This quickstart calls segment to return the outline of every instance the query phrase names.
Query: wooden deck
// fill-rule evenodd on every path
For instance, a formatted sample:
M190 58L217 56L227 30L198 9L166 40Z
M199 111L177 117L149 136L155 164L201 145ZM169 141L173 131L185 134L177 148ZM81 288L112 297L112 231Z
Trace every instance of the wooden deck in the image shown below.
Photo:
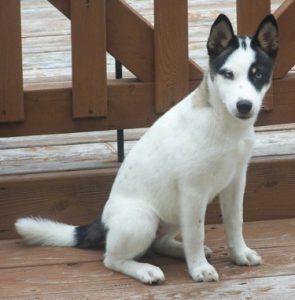
M52 6L49 2L42 0L22 0L22 31L24 83L26 89L30 89L34 87L46 84L50 86L58 86L71 85L71 75L72 77L71 64L70 21ZM231 19L235 27L236 25L236 0L229 0L225 1L217 0L188 0L189 26L189 56L203 68L207 68L207 63L206 42L211 24L219 13L226 13ZM153 10L153 0L125 0L130 5L146 18L152 25L154 21ZM107 57L107 64L108 78L114 78L114 60L109 54ZM272 0L272 10L275 10L284 0ZM128 70L124 69L124 77L134 77Z
M19 240L0 241L0 299L98 299L102 300L125 299L241 299L273 299L290 300L295 298L295 219L245 223L245 235L249 245L258 251L264 259L263 265L255 267L241 267L233 265L230 260L224 245L223 230L221 225L211 225L206 227L206 243L215 251L210 261L217 269L221 280L217 283L194 283L188 275L184 261L149 254L144 260L155 264L162 268L166 277L165 283L157 286L149 286L141 284L130 278L109 270L104 267L102 262L103 252L84 250L48 247L42 248L24 246Z
M249 244L263 256L264 265L256 267L239 267L232 264L225 248L222 224L216 224L222 220L216 200L207 212L206 243L214 252L210 261L218 270L221 281L217 283L195 283L189 278L184 261L150 254L143 259L162 267L166 277L165 283L157 286L147 286L105 268L102 263L103 251L94 251L48 247L27 247L18 238L12 226L16 218L25 215L39 215L70 223L79 224L90 222L102 208L108 196L113 180L120 165L117 161L116 135L114 131L65 134L60 135L10 138L0 138L0 299L181 299L291 299L295 299L295 208L294 204L295 164L295 124L256 128L258 137L249 171L245 205L245 237ZM71 65L70 22L45 0L21 0L22 10L22 30L24 85L26 90L71 86ZM189 52L192 59L205 68L207 63L205 45L210 26L214 18L221 12L227 14L235 24L235 0L189 0ZM153 24L153 0L125 0ZM126 130L126 154L132 148L145 129ZM107 61L108 78L114 78L114 59L108 54ZM272 10L278 7L284 0L272 0ZM133 76L128 70L124 69L124 78Z

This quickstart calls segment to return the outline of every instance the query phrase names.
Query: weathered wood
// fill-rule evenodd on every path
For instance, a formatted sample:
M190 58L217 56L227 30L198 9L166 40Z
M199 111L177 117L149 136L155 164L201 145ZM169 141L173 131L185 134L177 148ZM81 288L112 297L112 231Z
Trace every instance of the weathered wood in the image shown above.
M12 136L42 134L63 133L83 131L106 130L120 128L134 128L149 127L159 116L154 109L154 87L153 83L141 83L122 80L118 82L110 81L108 89L109 112L107 118L93 119L85 119L73 120L70 114L71 110L71 89L35 90L25 92L25 99L26 119L24 123L0 124L0 136ZM293 95L295 91L295 75L286 77L282 80L274 80L273 85L274 100L276 109L270 112L262 112L258 120L257 125L264 125L286 123L290 123L294 122L294 114L291 108L294 102ZM190 82L191 88L197 85L198 81Z
M1 72L0 77L0 122L9 122L22 121L24 118L23 85L22 72L22 60L21 37L21 31L20 0L13 0L9 1L0 1L0 39L1 43L0 52L0 68Z
M163 113L189 93L189 77L188 54L188 34L187 30L188 18L188 12L187 1L170 0L154 1L155 27L155 31L154 35L155 41L155 92L156 112Z
M13 228L13 221L21 215L38 215L42 212L43 216L51 217L73 223L87 223L93 220L104 205L110 191L117 169L109 168L105 169L90 169L79 171L43 173L28 175L22 175L0 176L0 239L16 237ZM250 166L245 197L245 221L287 218L295 217L295 209L293 204L295 177L295 157L289 155L275 157L255 158ZM221 216L218 202L214 201L209 207L206 219L208 223L221 223Z
M241 0L236 0L237 18L237 25L238 33L242 35L253 35L261 21L266 15L270 13L271 4L271 0L249 0L245 1Z
M106 21L105 0L91 0L87 1L81 0L71 0L71 18L72 54L72 66L73 74L72 78L73 84L72 90L73 102L73 113L75 118L105 116L107 113L107 87L106 64Z
M295 74L290 75L281 80L273 80L273 84L272 89L273 97L274 109L270 111L265 111L261 113L256 124L260 126L263 125L279 124L286 123L294 123L295 119L292 108L294 104L294 100L292 103L293 96L295 91Z
M39 260L40 265L9 268L0 269L1 281L0 296L9 296L15 299L19 297L27 298L38 297L45 299L55 297L55 299L92 299L128 299L138 299L138 294L142 298L151 297L169 299L177 296L186 299L200 299L199 295L208 299L216 299L216 295L230 296L240 296L271 297L283 299L289 299L294 289L294 271L295 257L289 253L294 253L295 247L287 245L290 252L280 247L258 249L265 261L264 265L256 267L238 267L233 265L224 251L218 251L214 253L211 262L219 272L221 281L217 283L205 283L201 284L193 283L188 274L186 266L184 261L157 256L148 257L144 260L158 265L163 269L167 279L164 284L157 286L149 286L143 285L121 274L106 269L101 262L95 261L85 262L81 261L80 250L77 256L77 262L70 262L66 256L64 264L57 263L52 265L58 250L52 248L53 258L42 262L41 257L50 256L51 248L44 249L36 248L32 252L41 254ZM22 253L20 244L18 248L13 247L9 253L11 257L17 257ZM70 249L64 249L65 256L69 250L71 257L74 251ZM35 259L30 258L29 262L36 263ZM24 257L29 255L25 248ZM59 255L63 257L61 250ZM100 251L98 257L102 256Z
M50 135L44 135L19 137L1 138L0 141L0 151L4 149L11 149L26 148L41 147L84 144L101 143L117 142L117 130L109 130L107 131L101 131L77 133L62 134ZM124 130L124 134L125 142L132 141L136 141L146 132L147 128L140 128L138 129L128 129Z
M149 127L158 117L154 111L154 91L152 83L139 83L133 84L123 80L121 81L111 82L108 89L109 112L107 118L93 119L81 119L73 120L71 115L72 101L71 89L43 90L25 92L25 97L26 119L24 123L14 124L1 124L0 129L0 136L10 136L34 134L41 134L62 133L82 131L89 131L105 129Z
M278 60L276 68L274 72L274 78L281 78L285 76L288 72L295 64L295 43L290 41L295 41L295 17L294 19L295 11L295 0L285 0L282 4L275 12L274 14L277 20L279 28L280 33L279 38L279 47Z
M59 83L59 81L70 82L71 78L70 28L70 22L51 5L47 1L33 0L22 1L22 19L23 43L24 79L25 87L30 88L31 84L35 84L49 82ZM206 41L208 37L208 31L213 20L220 11L218 7L222 7L236 28L235 8L236 0L229 0L225 2L220 0L197 1L193 0L189 0L188 10L189 18L189 51L191 59L199 64L203 69L207 69L207 64ZM136 0L125 0L130 5L149 22L153 23L153 1L147 0L138 1ZM108 68L108 75L110 79L114 78L114 61L109 55L107 60ZM283 0L272 0L272 12ZM128 70L124 69L124 77L132 77L132 75ZM190 78L199 78L201 77L192 77L192 69L190 69ZM64 0L55 0L55 2L59 1L63 6ZM143 68L148 68L147 64L141 64ZM122 38L119 34L116 38ZM151 47L143 41L147 47Z
M106 0L107 24L107 51L124 65L142 81L153 81L154 75L154 37L153 26L148 22L137 12L129 5L125 1L119 0ZM190 71L190 79L200 79L202 75L202 72L198 65L191 60L189 65ZM67 9L60 5L56 7L62 11L66 15L68 14Z
M19 240L4 240L0 241L0 254L3 255L1 261L0 269L4 269L20 267L26 267L47 265L66 264L75 264L83 262L89 262L102 261L103 257L103 252L96 250L83 250L75 248L68 248L65 252L65 248L61 247L38 247L26 245L23 241L18 239Z
M23 140L15 138L0 139L0 176L7 175L26 174L65 171L84 169L96 169L103 168L118 167L117 158L116 135L112 132L93 132L95 133L71 134L39 137L28 137ZM256 142L253 153L253 157L260 157L290 155L295 154L295 130L288 130L269 132L257 132ZM127 156L129 152L137 142L137 141L143 134L145 130L133 130L125 135L125 152Z
M73 222L79 224L85 224L95 219L107 200L117 169L92 170L84 170L73 172L55 172L44 174L10 176L2 177L0 185L0 204L1 208L0 213L0 239L11 238L16 238L13 226L15 219L20 216L29 216L42 214L43 216L58 219L65 222Z

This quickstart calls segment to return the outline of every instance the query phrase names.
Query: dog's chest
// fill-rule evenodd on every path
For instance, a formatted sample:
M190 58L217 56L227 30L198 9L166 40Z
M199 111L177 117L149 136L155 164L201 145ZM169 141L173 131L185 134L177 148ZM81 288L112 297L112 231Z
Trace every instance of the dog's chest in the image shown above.
M210 198L214 197L230 184L231 181L237 176L243 165L247 163L250 153L249 142L245 141L242 141L234 146L226 147L220 149L216 151L215 155L208 155L207 160L207 166L203 174L202 179L204 186L206 186L210 196Z

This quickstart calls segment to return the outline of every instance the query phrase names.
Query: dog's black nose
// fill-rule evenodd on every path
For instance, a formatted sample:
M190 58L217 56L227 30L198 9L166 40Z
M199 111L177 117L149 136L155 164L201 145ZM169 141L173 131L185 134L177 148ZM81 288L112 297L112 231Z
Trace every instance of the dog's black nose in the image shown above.
M252 103L248 100L246 100L242 99L244 100L239 100L237 103L237 109L240 114L244 115L248 114L251 111L252 107Z

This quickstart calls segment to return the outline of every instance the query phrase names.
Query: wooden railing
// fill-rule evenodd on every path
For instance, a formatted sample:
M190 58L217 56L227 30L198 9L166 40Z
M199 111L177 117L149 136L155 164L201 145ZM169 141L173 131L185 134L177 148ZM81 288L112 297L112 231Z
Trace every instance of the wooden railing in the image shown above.
M72 37L72 87L51 89L23 90L20 8L20 0L0 1L0 136L58 133L110 129L143 127L150 126L160 114L166 111L200 83L203 71L197 64L188 58L187 9L187 0L154 0L155 23L154 27L122 0L48 0L71 21ZM266 97L263 111L259 119L259 124L270 124L295 122L295 75L287 73L295 65L295 0L285 0L275 13L280 29L280 50L272 87ZM237 11L238 33L252 35L262 17L270 12L270 0L237 0ZM106 69L106 50L136 76L137 80L107 80Z

